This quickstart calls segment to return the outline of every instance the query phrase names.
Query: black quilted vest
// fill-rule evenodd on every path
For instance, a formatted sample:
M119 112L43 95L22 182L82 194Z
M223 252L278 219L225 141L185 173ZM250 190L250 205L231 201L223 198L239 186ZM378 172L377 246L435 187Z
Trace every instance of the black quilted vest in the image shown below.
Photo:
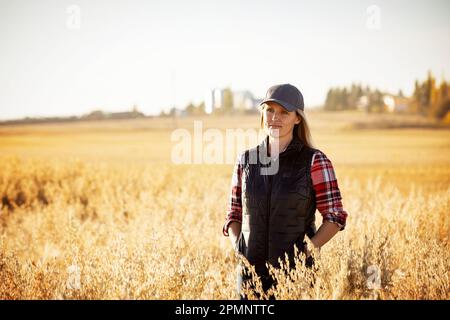
M313 154L316 150L304 145L299 138L295 136L284 152L280 153L279 158L273 161L278 161L278 173L270 175L262 174L261 169L275 164L266 160L260 161L261 155L267 154L268 137L266 137L260 145L243 153L242 192L242 232L239 242L239 250L255 268L258 275L267 277L268 271L265 265L267 262L279 268L278 258L285 259L285 252L289 256L291 268L294 264L294 245L303 251L305 233L311 238L315 232L315 195L311 179L311 162Z

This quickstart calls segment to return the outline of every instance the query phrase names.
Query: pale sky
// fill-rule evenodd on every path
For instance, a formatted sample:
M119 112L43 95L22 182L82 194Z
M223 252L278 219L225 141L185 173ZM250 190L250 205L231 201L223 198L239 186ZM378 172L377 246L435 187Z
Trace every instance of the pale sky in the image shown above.
M261 98L270 85L291 82L301 90L305 98L306 110L322 103L330 86L342 86L357 82L394 93L401 89L408 95L412 93L415 78L423 80L430 69L440 80L443 75L448 81L450 73L450 1L401 0L379 1L351 0L331 1L243 0L138 1L16 0L0 0L0 120L29 116L50 116L81 115L96 109L107 111L129 110L134 103L146 114L156 114L173 106L183 108L191 101L198 103L204 99L205 92L216 87L230 86L234 90L248 89ZM380 16L368 9L372 5L376 5ZM67 8L75 4L75 11Z

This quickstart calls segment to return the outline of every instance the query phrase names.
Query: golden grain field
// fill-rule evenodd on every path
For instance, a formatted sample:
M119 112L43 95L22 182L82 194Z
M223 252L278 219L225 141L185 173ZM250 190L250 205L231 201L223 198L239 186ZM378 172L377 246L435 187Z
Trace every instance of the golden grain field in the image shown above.
M232 164L174 165L171 161L171 132L176 128L192 128L193 118L176 119L151 119L0 127L0 299L236 299L235 287L236 259L228 239L221 234L229 191ZM347 124L366 115L347 112L336 114L312 112L309 116L314 142L333 162L343 198L343 206L349 214L346 228L321 249L315 274L298 264L296 272L278 274L279 288L274 295L281 299L450 299L450 130L415 129L353 130ZM201 118L204 128L258 128L259 116L243 116L239 118ZM310 276L314 276L316 286L308 286ZM322 221L317 213L317 226Z

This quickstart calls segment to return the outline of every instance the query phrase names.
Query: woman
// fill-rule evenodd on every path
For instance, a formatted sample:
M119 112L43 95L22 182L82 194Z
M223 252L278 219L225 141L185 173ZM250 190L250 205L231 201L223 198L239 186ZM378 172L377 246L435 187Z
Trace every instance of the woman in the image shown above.
M262 102L261 126L268 136L256 147L245 151L238 159L233 172L231 196L228 205L226 221L223 227L223 234L230 237L233 247L241 253L253 266L262 283L263 290L267 291L274 283L268 272L266 261L275 267L279 267L278 257L284 259L287 252L292 267L294 260L294 244L310 258L310 250L306 248L304 238L306 234L316 249L320 248L326 243L340 230L344 230L347 214L342 205L340 192L332 164L323 152L313 148L309 129L304 112L303 96L297 88L289 84L274 85L268 90L265 98ZM239 271L238 278L238 289L241 299L246 299L241 293L242 282L250 279ZM323 217L323 223L317 231L314 224L316 208ZM311 266L312 262L308 257L307 265Z

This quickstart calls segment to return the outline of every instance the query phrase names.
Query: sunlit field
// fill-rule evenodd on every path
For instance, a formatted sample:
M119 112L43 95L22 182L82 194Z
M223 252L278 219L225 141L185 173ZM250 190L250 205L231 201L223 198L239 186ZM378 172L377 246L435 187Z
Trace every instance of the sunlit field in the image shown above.
M193 129L193 120L201 120L203 129L258 128L259 115L235 117L210 118L152 119L0 127L0 299L236 299L236 257L227 238L222 235L233 163L176 165L171 162L171 133L177 128ZM296 269L289 273L276 271L279 285L274 294L278 299L450 299L450 129L352 129L351 124L367 115L352 112L332 113L312 112L307 113L316 147L324 152L334 164L345 209L349 214L346 228L321 249L315 270L304 269L300 259ZM380 119L373 115L363 120L369 123ZM236 153L240 151L224 145L226 152ZM321 221L320 214L316 213L318 227Z

